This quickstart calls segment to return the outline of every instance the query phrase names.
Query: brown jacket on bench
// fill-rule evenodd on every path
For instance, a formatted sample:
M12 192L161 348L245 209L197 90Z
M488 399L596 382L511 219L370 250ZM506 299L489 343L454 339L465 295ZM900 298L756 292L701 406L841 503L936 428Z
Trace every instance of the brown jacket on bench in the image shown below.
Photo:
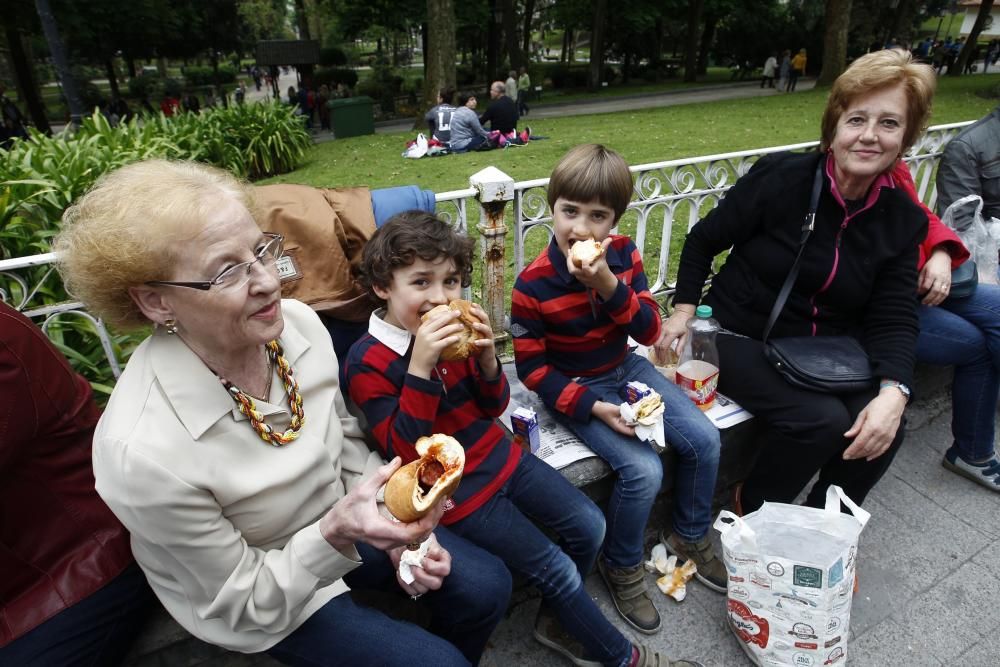
M279 233L285 237L285 258L279 261L283 297L300 300L321 313L348 322L366 322L373 309L372 302L354 282L351 268L360 262L363 246L376 230L369 189L365 187L337 189L324 189L301 185L282 184L256 187L259 206L262 213L259 224L264 231Z

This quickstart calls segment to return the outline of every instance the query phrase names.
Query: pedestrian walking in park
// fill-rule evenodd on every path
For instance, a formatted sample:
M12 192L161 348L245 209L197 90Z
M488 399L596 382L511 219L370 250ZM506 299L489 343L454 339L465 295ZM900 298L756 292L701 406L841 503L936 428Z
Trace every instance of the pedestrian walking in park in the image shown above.
M529 96L531 87L531 80L526 67L522 66L520 69L520 74L517 81L517 104L519 116L526 116L529 112L529 108L527 104L527 97Z
M505 87L505 95L512 100L516 101L517 82L516 78L517 74L515 70L510 70L508 76L508 77L504 83Z
M779 91L785 91L788 84L791 69L790 58L790 50L787 49L782 52L782 57L779 70L780 78L778 88Z
M806 70L807 55L805 48L801 48L799 52L792 58L790 64L789 77L786 92L794 92L799 76L804 75Z
M763 88L767 87L770 88L775 88L775 76L777 65L776 53L772 52L765 62L763 69L763 73L760 87Z

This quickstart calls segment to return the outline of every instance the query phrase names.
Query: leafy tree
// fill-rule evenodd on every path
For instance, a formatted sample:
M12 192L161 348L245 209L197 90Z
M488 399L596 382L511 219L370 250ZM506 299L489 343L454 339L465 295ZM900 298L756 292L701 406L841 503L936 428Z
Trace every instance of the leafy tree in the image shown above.
M237 7L241 27L240 32L244 39L247 46L255 45L259 41L271 39L284 39L293 37L287 27L287 4L282 0L238 0Z
M424 54L425 68L423 99L423 110L429 109L435 104L438 91L445 88L454 90L456 82L455 14L453 0L427 0L427 47ZM423 124L422 113L417 120L418 125ZM452 99L445 102L451 103Z
M954 67L949 67L947 74L950 76L960 76L964 70L976 46L979 36L986 24L987 19L991 16L994 0L982 0L975 22L957 59Z
M608 0L593 0L593 18L591 30L589 71L588 82L590 90L596 90L601 87L604 59L605 33L607 24L608 6Z
M10 16L0 18L7 44L9 57L20 99L24 102L29 116L37 129L47 134L51 131L31 62L24 44L24 25L28 22L23 19L27 16L37 17L27 1L16 0L23 6L23 13L16 11ZM13 17L21 17L20 20Z
M844 70L846 66L848 30L850 19L852 0L826 0L825 28L822 70L817 81L817 85L831 85L834 81Z

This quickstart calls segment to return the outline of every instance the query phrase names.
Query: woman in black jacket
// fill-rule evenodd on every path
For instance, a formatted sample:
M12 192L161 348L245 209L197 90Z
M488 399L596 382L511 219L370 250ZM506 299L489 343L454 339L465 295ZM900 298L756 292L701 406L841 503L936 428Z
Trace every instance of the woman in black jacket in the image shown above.
M657 346L662 350L683 337L716 254L732 249L704 299L726 331L719 336L720 390L747 408L763 425L760 457L738 496L738 511L755 511L763 501L792 502L818 470L819 478L808 494L806 505L822 507L828 485L839 485L859 504L882 475L903 441L902 414L909 396L918 326L915 297L918 245L927 233L927 217L888 173L924 129L936 83L932 70L900 50L881 50L858 59L834 83L823 118L821 152L804 154L781 153L761 158L705 219L691 229L681 254L674 311ZM768 317L797 254L816 171L823 177L814 229L804 249L799 275L769 337L853 335L862 343L870 358L874 379L870 387L855 393L837 395L796 388L783 379L764 356L762 338Z

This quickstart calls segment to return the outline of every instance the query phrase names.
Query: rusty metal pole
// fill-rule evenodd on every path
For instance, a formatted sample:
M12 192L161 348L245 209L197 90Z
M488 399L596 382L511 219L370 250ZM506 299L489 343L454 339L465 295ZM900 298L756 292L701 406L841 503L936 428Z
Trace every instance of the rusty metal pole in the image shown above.
M505 238L507 231L504 221L505 204L514 198L514 180L509 176L491 165L470 177L470 186L477 190L477 199L480 204L480 222L477 226L480 237L480 257L483 263L483 306L490 318L498 354L502 355L510 335L505 329L505 302L507 290L505 286Z

